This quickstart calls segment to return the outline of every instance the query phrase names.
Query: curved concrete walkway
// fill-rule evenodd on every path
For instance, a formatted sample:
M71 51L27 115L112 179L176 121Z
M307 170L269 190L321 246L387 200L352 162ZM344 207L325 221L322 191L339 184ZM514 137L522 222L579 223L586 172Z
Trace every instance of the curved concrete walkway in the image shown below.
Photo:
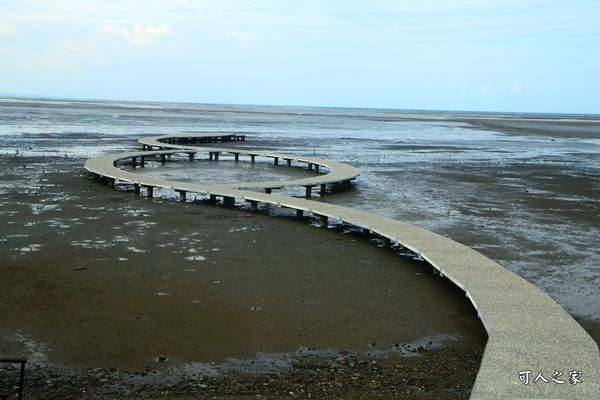
M147 148L155 147L166 148L177 146L177 150L165 150L124 153L89 159L84 166L93 175L107 179L112 183L116 180L134 184L136 193L140 194L140 187L147 187L150 195L155 187L179 192L183 201L187 192L203 194L214 200L220 196L226 205L233 205L237 201L249 201L253 210L260 204L267 204L296 210L298 215L307 212L319 217L323 226L331 219L366 229L393 243L410 249L431 264L442 276L446 277L463 290L476 309L489 337L470 399L474 400L543 399L600 399L600 354L597 344L573 318L543 291L476 251L445 237L407 223L350 208L305 199L282 196L240 189L246 187L266 189L271 185L239 184L208 185L163 180L125 171L116 166L119 161L142 157L160 157L177 153L228 152L269 156L264 152L253 152L195 146L199 144L234 140L225 135L202 134L192 148L185 135L168 135L155 139L145 138L139 141ZM320 182L335 183L337 178L351 179L348 168L338 169L342 164L321 160L318 164L331 169L331 173L306 179L330 178ZM279 182L279 187L297 185L296 181ZM307 160L310 158L294 158L294 160ZM302 186L306 181L298 180Z

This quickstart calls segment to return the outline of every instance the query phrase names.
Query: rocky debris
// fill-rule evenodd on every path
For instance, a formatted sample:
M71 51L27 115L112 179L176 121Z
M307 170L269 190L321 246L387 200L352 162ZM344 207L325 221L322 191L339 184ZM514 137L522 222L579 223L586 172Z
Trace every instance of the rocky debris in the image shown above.
M173 373L178 367L161 367L132 372L112 369L96 369L77 370L60 367L34 365L27 371L25 392L28 399L119 399L123 398L146 399L170 398L177 399L205 398L226 399L264 398L269 399L290 398L310 398L327 399L367 397L381 399L393 398L416 399L467 399L479 367L480 353L472 354L451 348L423 351L419 357L405 357L398 355L381 357L345 352L333 357L309 356L298 359L291 368L276 373L232 372L215 376L192 376L181 373ZM11 387L5 372L0 377L0 388Z

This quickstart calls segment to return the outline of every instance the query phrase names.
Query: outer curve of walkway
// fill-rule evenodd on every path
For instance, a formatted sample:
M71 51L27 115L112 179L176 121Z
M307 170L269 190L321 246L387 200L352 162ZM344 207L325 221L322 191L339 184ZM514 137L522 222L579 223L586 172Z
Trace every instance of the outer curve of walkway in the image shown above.
M247 151L228 148L198 147L200 143L215 143L236 140L234 134L213 134L173 135L140 139L145 148L175 149L123 153L93 158L86 161L85 168L96 176L135 184L139 195L140 187L169 189L183 194L190 192L226 199L267 204L311 213L321 218L321 222L333 219L366 229L415 252L465 292L466 296L473 304L488 334L488 339L480 367L470 396L471 400L562 399L600 400L600 352L596 343L578 323L546 293L475 250L442 236L411 224L346 207L321 202L240 189L313 185L353 179L358 173L353 167L314 158L289 156L276 153ZM223 152L286 158L322 165L331 169L330 176L324 175L302 180L263 184L253 183L210 185L162 180L122 170L115 165L121 160L180 153L196 154L203 152ZM184 144L186 138L196 144Z

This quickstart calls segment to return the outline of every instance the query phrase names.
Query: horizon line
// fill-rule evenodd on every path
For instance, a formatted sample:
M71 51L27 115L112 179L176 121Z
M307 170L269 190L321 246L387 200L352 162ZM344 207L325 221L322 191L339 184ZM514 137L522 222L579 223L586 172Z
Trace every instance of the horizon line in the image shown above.
M179 104L202 105L273 107L304 108L309 108L365 110L377 110L407 112L418 112L480 114L504 114L537 115L576 116L600 117L600 113L562 112L532 111L509 111L485 110L434 109L406 108L345 106L319 105L267 104L245 103L230 103L187 101L157 100L121 99L74 97L58 97L46 95L34 95L7 93L0 93L0 99L18 99L41 100L66 101L87 102L113 102L163 104Z

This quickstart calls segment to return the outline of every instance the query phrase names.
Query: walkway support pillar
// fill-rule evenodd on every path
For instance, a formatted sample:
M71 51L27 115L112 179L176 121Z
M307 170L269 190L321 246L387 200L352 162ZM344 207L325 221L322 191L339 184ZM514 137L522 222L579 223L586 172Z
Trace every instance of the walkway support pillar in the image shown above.
M189 160L190 162L194 160L194 155L196 154L192 153L189 153Z
M234 155L236 163L237 162L239 161L239 153L235 153Z
M309 186L311 185L305 187L306 189L305 197L310 198L312 194L312 190L313 186Z
M258 202L253 200L251 200L250 203L250 210L253 212L257 212L258 210Z
M251 159L251 163L255 163L255 155L250 155Z
M210 194L209 199L209 203L213 205L216 204L216 195L212 194Z
M143 169L145 166L145 156L141 156L140 159L140 165Z
M179 190L177 191L179 194L179 201L181 202L185 202L186 200L186 196L187 192L184 190Z
M147 189L147 196L151 198L153 197L153 191L154 187L152 186L148 186Z
M297 209L296 212L296 217L298 218L302 218L304 214L303 210L299 209Z
M272 193L272 189L270 188L265 188L265 192L266 194L270 194Z
M133 157L131 158L132 168L136 168L137 166L137 157Z
M320 227L325 228L328 226L328 217L326 216L320 216Z
M287 161L287 166L290 167L291 167L292 160L290 159L285 160Z
M229 207L231 208L235 206L235 197L224 196L223 199L223 203L225 207Z
M164 154L159 155L161 156L161 163L164 164L166 163L166 155Z
M140 185L135 183L134 184L134 194L137 196L141 195L140 194Z
M323 196L326 192L326 186L328 185L324 184L321 184L320 187L320 195Z
M274 157L274 165L278 165L279 161L279 158L278 157Z

